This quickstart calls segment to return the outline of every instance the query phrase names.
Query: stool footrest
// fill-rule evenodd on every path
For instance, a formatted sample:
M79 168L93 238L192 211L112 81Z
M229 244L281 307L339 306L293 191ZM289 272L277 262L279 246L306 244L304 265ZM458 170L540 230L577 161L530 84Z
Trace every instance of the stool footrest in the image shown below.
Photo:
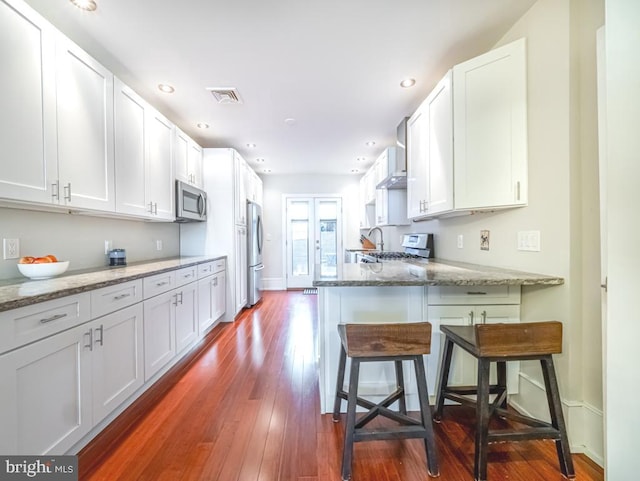
M460 395L473 395L477 394L477 386L468 386L448 386L443 390L445 394L450 393L454 393ZM505 388L498 385L489 385L489 394L501 394L504 389Z
M391 440L413 438L411 439L422 438L428 438L428 431L422 426L396 426L391 428L377 428L374 430L364 430L356 429L354 433L354 442L374 440Z
M561 435L559 430L552 427L534 427L515 430L509 430L489 431L487 438L487 443L494 443L510 441L539 440L544 439L560 440Z

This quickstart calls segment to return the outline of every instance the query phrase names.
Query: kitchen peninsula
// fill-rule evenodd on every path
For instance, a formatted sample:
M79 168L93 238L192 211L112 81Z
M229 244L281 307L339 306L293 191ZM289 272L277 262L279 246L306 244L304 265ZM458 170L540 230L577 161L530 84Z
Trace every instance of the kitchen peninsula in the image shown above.
M332 409L340 343L336 326L341 323L415 322L427 320L432 324L431 354L424 357L429 393L434 395L441 345L439 325L444 324L468 325L477 323L520 322L520 286L553 286L563 284L564 278L443 260L427 262L397 261L374 263L344 264L335 277L316 277L313 284L318 289L319 323L318 350L320 377L321 411L325 413ZM360 393L379 401L395 388L395 376L391 363L368 363L361 370ZM458 384L473 381L474 368L469 359L459 356L452 368L452 382ZM405 365L409 409L417 410L414 375ZM518 363L512 363L508 369L508 385L510 393L517 392Z

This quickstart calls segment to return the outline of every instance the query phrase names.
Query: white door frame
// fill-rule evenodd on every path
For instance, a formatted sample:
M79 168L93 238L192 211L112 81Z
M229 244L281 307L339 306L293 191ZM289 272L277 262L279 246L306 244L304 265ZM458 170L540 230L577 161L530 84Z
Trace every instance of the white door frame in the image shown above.
M341 254L344 250L344 243L345 221L344 208L345 200L343 195L338 193L318 194L282 194L281 206L282 206L281 216L282 222L282 271L284 275L284 285L286 290L289 284L288 261L288 255L287 257L288 248L287 244L288 238L287 205L288 199L315 199L332 198L339 199L341 204L340 220L337 251L338 251L337 265L339 269L343 262L343 256ZM314 266L312 262L312 277L314 274Z

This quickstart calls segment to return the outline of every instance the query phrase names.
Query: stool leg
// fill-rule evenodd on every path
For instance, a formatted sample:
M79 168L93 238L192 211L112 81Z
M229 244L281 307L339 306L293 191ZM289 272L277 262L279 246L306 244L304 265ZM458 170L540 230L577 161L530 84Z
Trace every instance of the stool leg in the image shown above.
M486 481L487 477L488 431L490 418L489 403L490 367L490 361L479 357L478 362L477 395L476 416L475 456L474 463L474 479L477 481Z
M435 443L435 437L433 429L431 411L428 396L428 390L426 380L426 375L422 356L416 356L413 361L415 368L419 401L420 405L422 423L426 431L426 436L424 440L427 459L427 464L429 475L435 477L440 475L439 470L438 461Z
M575 474L562 409L558 386L553 361L551 355L541 358L540 360L544 378L552 424L560 433L560 439L555 441L561 470L564 475L569 478L574 478Z
M406 400L404 378L403 372L402 361L394 361L396 377L396 383L398 388L402 390L402 397L398 400L399 406L399 412L406 415L407 414L406 405Z
M342 472L342 479L345 481L350 480L352 463L355 428L355 424L357 401L357 393L359 374L360 361L356 358L352 358L349 381L349 385L347 405L347 420L345 428L345 438L343 451Z
M501 390L507 391L507 385L506 362L500 360L497 364L497 383ZM500 407L507 410L507 396L501 404Z
M454 344L452 340L447 337L446 336L444 349L442 358L442 362L437 391L434 418L435 422L440 422L442 414L443 404L444 406L445 393L447 389L449 374Z
M339 394L343 392L344 386L344 380L346 360L346 353L344 347L341 343L339 360L339 364L337 377L336 384L336 393L334 402L333 417L333 422L339 422L340 418L341 398Z

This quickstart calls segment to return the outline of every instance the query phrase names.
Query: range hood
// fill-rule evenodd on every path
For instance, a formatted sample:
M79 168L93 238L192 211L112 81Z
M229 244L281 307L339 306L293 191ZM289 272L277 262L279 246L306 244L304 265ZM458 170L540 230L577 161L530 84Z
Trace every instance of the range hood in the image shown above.
M406 189L407 183L406 141L407 133L407 125L408 117L405 117L400 123L397 128L397 140L395 148L390 148L387 156L388 166L388 175L376 185L376 189Z

